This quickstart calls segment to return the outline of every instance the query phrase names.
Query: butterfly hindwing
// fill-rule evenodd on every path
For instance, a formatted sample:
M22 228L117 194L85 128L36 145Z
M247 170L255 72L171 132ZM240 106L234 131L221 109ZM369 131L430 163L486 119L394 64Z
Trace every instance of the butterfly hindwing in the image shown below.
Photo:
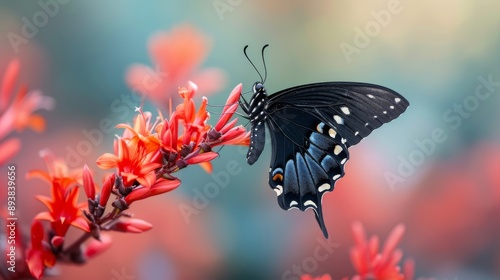
M270 96L266 109L267 123L271 135L272 145L272 155L269 178L269 183L272 189L277 193L279 206L286 210L293 208L297 208L303 211L309 208L313 208L317 220L325 236L329 236L323 220L321 200L324 193L333 190L335 182L344 175L344 166L349 158L348 147L356 144L375 129L399 116L409 105L408 101L397 93L387 88L376 85L360 83L331 82L304 85L283 90Z
M327 232L323 221L321 200L325 192L333 190L334 182L344 175L344 165L348 159L348 153L347 148L342 142L340 135L323 122L319 122L316 114L312 112L304 112L302 108L288 107L275 110L268 122L271 135L273 152L269 177L270 186L277 193L279 206L286 210L293 208L297 208L303 211L309 208L313 209L319 224L326 237Z

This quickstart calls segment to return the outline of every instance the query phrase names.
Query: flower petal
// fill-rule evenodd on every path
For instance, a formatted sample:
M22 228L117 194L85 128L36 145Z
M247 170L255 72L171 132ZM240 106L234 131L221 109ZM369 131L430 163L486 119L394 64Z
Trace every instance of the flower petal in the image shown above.
M109 153L105 153L98 158L96 162L98 166L102 169L109 169L117 167L119 163L119 159L116 155Z
M112 242L110 235L101 233L99 239L99 240L94 239L87 243L84 253L87 259L93 258L95 256L100 254L105 251L111 246Z
M71 225L82 230L86 232L90 232L90 227L86 219L82 217L77 217L72 223L71 221Z
M130 218L131 219L120 220L111 227L112 230L123 232L136 233L141 233L149 230L154 226L149 223L145 221L140 219Z
M19 75L20 69L20 63L18 59L13 59L8 65L4 74L0 90L0 108L2 111L5 110L12 94L14 86L16 82Z
M167 192L168 192L177 188L177 187L182 183L178 180L159 179L151 188L150 192L147 196L152 196Z
M203 168L205 171L206 172L210 174L213 170L213 166L212 166L211 162L202 162L198 164L200 165L199 166Z
M21 141L17 138L12 138L10 139L5 141L1 143L0 144L0 165L3 165L15 155L19 150L21 146Z
M95 193L96 187L94 182L93 177L87 165L84 165L83 172L83 184L84 190L86 194L87 198L94 200L95 198Z
M384 247L382 251L382 256L384 260L389 260L390 256L394 251L403 237L405 230L405 228L403 224L398 224L391 232L384 245Z
M201 153L193 157L186 160L187 163L190 164L197 164L202 162L206 162L210 161L219 156L219 154L215 152L203 152L205 153Z

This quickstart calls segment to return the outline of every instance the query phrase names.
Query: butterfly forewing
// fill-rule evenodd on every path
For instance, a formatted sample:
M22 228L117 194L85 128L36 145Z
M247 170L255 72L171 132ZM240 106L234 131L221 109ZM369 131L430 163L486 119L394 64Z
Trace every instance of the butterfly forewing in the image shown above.
M397 93L387 88L376 85L360 83L331 82L304 85L283 90L270 96L262 113L267 117L266 122L270 131L272 143L272 155L269 178L270 187L277 193L279 205L284 209L297 208L301 210L312 208L326 238L328 234L323 220L321 200L324 193L333 190L335 182L344 175L344 167L349 157L347 148L358 143L375 129L399 116L409 105L408 101ZM256 124L252 122L252 129L257 128ZM251 143L249 153L254 149ZM253 162L258 158L252 158Z

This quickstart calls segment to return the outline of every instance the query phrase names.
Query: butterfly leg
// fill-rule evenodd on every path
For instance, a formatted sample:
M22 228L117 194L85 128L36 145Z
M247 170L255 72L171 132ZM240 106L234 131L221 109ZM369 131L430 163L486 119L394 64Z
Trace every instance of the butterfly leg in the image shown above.
M239 101L238 101L240 106L245 113L245 114L250 115L249 106L249 104L243 96L241 94L241 97ZM240 100L243 99L243 102Z

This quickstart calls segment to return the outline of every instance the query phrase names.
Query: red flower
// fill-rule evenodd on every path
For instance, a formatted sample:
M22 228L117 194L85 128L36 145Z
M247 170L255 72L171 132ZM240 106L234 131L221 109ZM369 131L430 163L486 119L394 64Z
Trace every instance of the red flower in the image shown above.
M249 135L242 126L234 127L237 120L229 121L238 107L237 101L241 93L241 85L237 86L229 96L223 115L214 128L208 125L209 114L206 110L208 101L205 97L197 111L193 98L196 94L198 86L190 81L187 88L179 88L179 94L183 99L183 103L177 106L170 119L164 119L162 115L153 123L151 119L151 113L139 111L133 125L121 124L117 126L126 130L115 142L115 154L107 153L102 155L97 161L98 166L103 169L116 168L123 181L123 187L129 189L121 191L127 206L134 201L173 190L180 185L180 181L171 175L181 169L193 164L201 164L207 171L211 171L210 161L219 155L211 150L214 146L227 144L236 145L248 145ZM88 193L92 194L92 189L90 181L88 181Z
M309 275L302 275L300 279L301 280L332 280L331 276L327 274L324 275L319 277L313 277Z
M130 218L132 219L120 220L114 224L113 225L112 229L116 231L135 233L141 233L150 230L153 226L149 223L140 219L134 219Z
M1 84L0 85L0 140L4 139L9 133L15 129L21 131L28 127L38 132L43 131L45 127L45 120L39 115L32 112L42 109L50 110L54 107L54 102L52 98L44 96L38 91L29 92L26 86L21 86L16 95L12 98L13 93L16 82L19 75L20 68L20 64L18 60L12 60L8 65ZM4 163L14 155L15 155L20 148L20 141L16 138L12 138L0 144L0 164Z
M149 42L149 49L152 60L155 65L155 69L144 65L138 64L131 66L126 75L126 81L131 88L143 94L154 102L160 106L168 106L170 98L175 98L175 92L171 90L174 89L190 80L196 81L205 94L214 93L221 89L224 84L225 76L223 72L216 68L211 68L200 71L197 70L209 52L210 46L210 41L200 32L190 25L184 25L173 28L170 33L162 32L152 37Z
M87 198L94 200L95 199L95 195L96 187L94 182L93 177L87 165L84 165L83 172L83 182L84 190L86 194Z
M57 158L55 158L51 152L47 150L41 150L40 155L45 161L47 166L48 172L40 170L33 170L27 173L27 176L29 179L34 178L38 178L44 180L50 184L57 183L61 188L66 189L76 185L81 182L82 174L82 169L69 169L64 160Z
M404 262L403 273L398 265L403 256L402 251L396 248L403 236L405 229L404 225L399 224L392 230L383 247L382 252L379 252L379 240L378 236L372 236L368 241L363 225L359 222L354 222L352 226L353 237L355 241L355 247L351 249L351 261L358 274L351 278L351 280L412 280L414 276L414 260L408 259ZM332 280L330 276L326 274L316 279L309 275L303 275L300 280ZM346 276L343 280L349 280ZM421 280L425 278L419 278Z
M57 236L64 237L70 225L74 226L88 232L89 228L88 224L80 210L85 204L83 203L78 203L78 185L81 180L82 174L81 170L69 170L64 161L59 159L54 158L50 152L45 150L40 153L46 162L49 172L46 172L38 170L32 171L27 174L28 178L38 177L48 182L51 186L51 197L39 196L35 197L47 207L49 211L40 213L34 218L38 220L46 220L50 222L53 230Z
M49 212L40 212L34 219L41 220L46 220L51 222L51 226L57 236L64 237L70 225L74 226L84 231L89 232L90 230L88 223L84 217L83 217L80 209L85 207L85 203L78 203L78 195L79 189L76 187L66 190L56 183L53 183L51 190L51 198L39 195L35 197L44 204L48 208Z
M55 265L56 259L55 255L52 252L49 245L44 242L44 229L42 224L38 220L34 220L31 227L31 246L27 249L26 254L26 262L28 266L31 273L35 278L40 279L43 273L45 267L51 267Z
M115 142L115 154L107 153L98 158L97 163L98 166L103 169L118 168L118 175L122 176L124 185L130 187L134 185L136 181L142 185L149 188L155 183L156 177L154 170L161 167L161 163L156 160L155 157L158 152L158 148L156 145L150 146L146 145L138 136L134 136L132 139L118 138Z
M405 279L397 265L402 257L402 251L397 249L396 248L404 233L404 226L401 224L397 225L391 232L388 237L381 253L379 253L379 238L376 236L372 236L370 240L367 240L365 229L359 221L352 224L352 230L355 243L355 247L351 249L351 260L360 277L364 279L371 277L377 279Z
M176 189L180 184L180 180L176 179L172 180L173 179L165 179L161 178L156 181L154 185L149 188L142 186L136 188L129 194L124 198L128 205L130 205L134 201L161 194Z
M238 101L240 97L242 88L242 84L238 84L232 91L227 100L221 115L212 132L212 135L208 135L209 138L211 137L215 139L209 139L210 140L214 141L213 146L226 145L242 145L249 146L250 132L247 132L243 126L235 126L237 119L233 119L232 121L229 121L238 108L239 104ZM213 136L215 133L216 137Z
M92 258L108 249L111 245L112 244L112 240L110 236L105 234L101 234L99 240L95 240L95 239L92 240L86 245L84 254L86 258L87 259Z

